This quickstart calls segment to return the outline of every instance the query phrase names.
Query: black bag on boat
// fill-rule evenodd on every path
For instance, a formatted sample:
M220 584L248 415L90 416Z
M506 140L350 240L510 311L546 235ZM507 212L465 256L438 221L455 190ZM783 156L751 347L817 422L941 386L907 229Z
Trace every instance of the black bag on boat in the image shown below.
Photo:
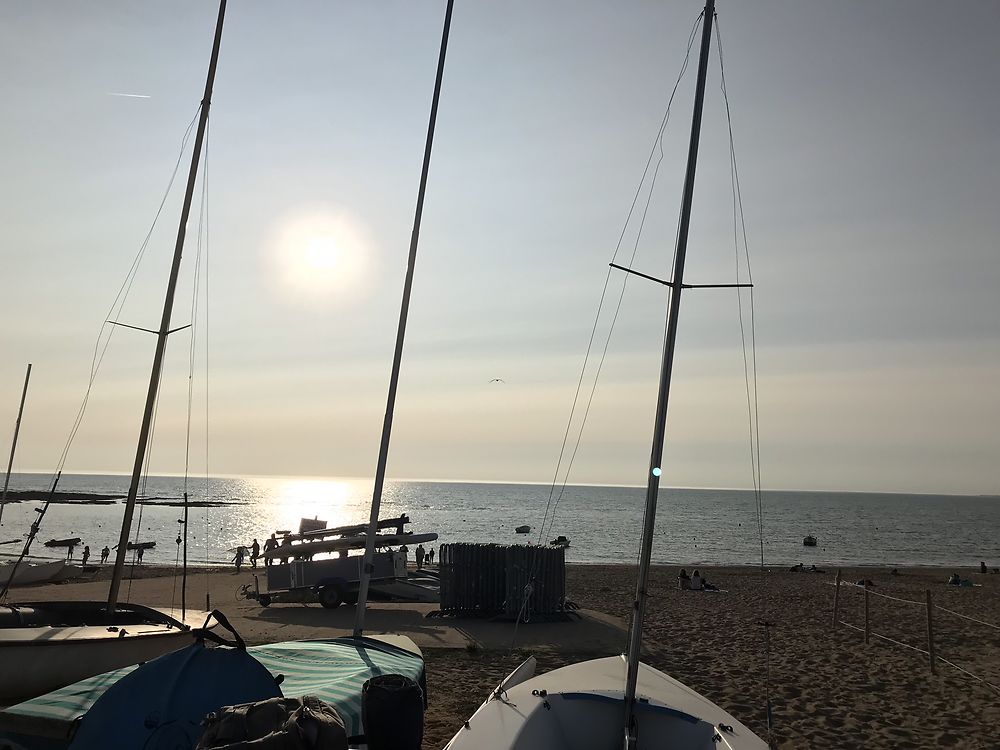
M331 750L348 750L348 740L343 721L334 707L312 696L300 698L280 697L258 702L224 707L217 713L213 712L204 721L205 728L195 750Z
M362 719L368 750L420 750L422 744L424 724L424 712L423 692L420 686L410 678L396 674L384 674L372 678L365 682L362 692Z

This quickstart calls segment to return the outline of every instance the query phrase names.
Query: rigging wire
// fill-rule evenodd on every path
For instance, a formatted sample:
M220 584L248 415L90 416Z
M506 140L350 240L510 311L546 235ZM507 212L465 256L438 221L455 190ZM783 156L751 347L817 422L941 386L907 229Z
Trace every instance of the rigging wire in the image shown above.
M511 652L515 646L518 626L528 607L539 565L539 550L543 547L546 534L550 532L555 519L555 512L565 492L582 438L599 379L622 304L628 278L624 278L592 385L558 495L555 494L583 385L609 288L613 269L609 266L604 282L562 441L539 532L528 584L522 593L522 602L515 624L511 644ZM691 50L704 16L703 10L694 21L687 42L685 56L674 84L640 179L630 205L613 253L612 264L617 259L657 152L659 156L654 167L639 226L628 264L631 269L637 252L659 169L664 157L663 138L670 116L673 101L690 61Z
M609 286L612 270L609 266L603 287L566 427L540 530L538 542L540 546L554 521L555 511L565 491L573 464L580 444L601 371L619 314L628 279L627 274L623 280L620 293L597 368L592 386L558 496L554 498L578 403ZM669 120L672 104L680 83L689 65L691 49L704 16L703 10L696 19L690 32L682 65L675 81L640 180L627 213L611 262L616 262L655 155L659 149L659 158L655 164L639 227L628 265L630 269L635 258L658 171L664 157L662 140Z
M70 449L83 420L95 380L114 333L116 326L135 280L138 270L170 193L181 164L192 131L197 120L200 110L200 106L185 130L174 166L166 187L151 224L114 299L101 325L95 345L88 382L83 399L57 463L56 474L64 468ZM108 338L104 339L106 329Z
M209 428L209 263L209 231L207 190L210 135L210 118L206 123L205 144L203 162L203 184L201 220L199 227L203 227L203 240L201 229L198 234L199 252L203 256L204 270L203 274L204 284L204 331L205 373L205 460L204 468L205 500L210 500ZM210 599L209 549L209 502L204 504L203 517L204 521L203 540L205 571L205 610L211 612Z
M41 509L37 509L38 514L17 564L28 554L29 548L39 529L55 494L55 490L67 461L70 450L84 418L95 381L113 336L116 325L133 286L140 265L172 188L191 134L200 112L200 105L185 130L173 169L151 224L101 325L95 342L88 382L81 404L75 417L53 473L50 493ZM105 330L109 331L104 339Z
M727 92L720 24L715 15L715 29L720 71L720 87L725 105L729 142L733 215L733 232L736 266L736 282L740 284L740 243L741 239L746 266L749 300L747 322L749 326L749 359L747 353L747 336L744 318L742 290L737 288L737 296L747 401L750 456L760 556L759 569L764 594L761 598L762 624L764 631L764 693L766 708L766 722L769 743L773 743L774 737L770 682L770 654L769 589L765 564L763 506L759 426L759 403L757 385L757 368L754 293L752 272L745 219L732 124L731 110Z
M189 355L187 414L186 421L184 472L183 490L184 494L184 511L183 530L185 550L187 545L189 513L189 484L191 433L194 397L194 382L198 337L198 318L202 272L203 253L207 252L207 243L202 240L207 231L207 168L208 146L208 121L206 121L206 135L204 145L204 160L202 166L202 176L199 219L197 232L193 287L191 307L191 325ZM186 606L187 564L186 551L182 585L182 600ZM206 460L206 490L208 473ZM207 525L207 503L206 505L206 527ZM206 501L209 495L206 491Z

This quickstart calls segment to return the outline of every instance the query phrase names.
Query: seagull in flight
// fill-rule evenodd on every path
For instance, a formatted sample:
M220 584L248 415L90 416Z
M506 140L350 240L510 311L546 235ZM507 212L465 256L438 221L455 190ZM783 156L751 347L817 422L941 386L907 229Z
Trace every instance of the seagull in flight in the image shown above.
M493 382L500 383L505 383L505 380L498 378L494 378L489 381L489 383L495 383Z

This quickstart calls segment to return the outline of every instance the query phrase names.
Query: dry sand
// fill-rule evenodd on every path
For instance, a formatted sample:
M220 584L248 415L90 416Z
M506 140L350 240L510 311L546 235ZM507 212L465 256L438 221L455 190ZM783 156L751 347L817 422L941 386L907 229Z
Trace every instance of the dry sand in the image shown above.
M1000 693L942 663L931 676L926 655L873 638L867 647L860 632L832 625L834 574L774 572L764 577L751 568L708 568L701 571L725 593L680 592L676 586L676 567L658 567L653 572L645 642L645 660L708 696L763 736L766 732L765 668L762 620L771 621L770 689L777 745L790 748L1000 748ZM425 652L429 697L424 746L439 749L502 677L530 653L538 657L540 671L622 650L635 570L629 566L569 566L568 596L586 611L582 621L560 624L530 623L519 627L514 652L510 650L513 628L510 624L428 619L421 605L376 605L368 618L370 631L393 630L411 635ZM213 606L224 610L247 640L254 643L299 638L337 636L353 624L353 607L330 612L317 606L275 605L267 609L237 599L236 591L250 576L219 571L191 576L189 603L203 608L207 582ZM963 588L944 585L950 571L910 568L893 577L885 570L844 570L844 580L872 579L875 592L921 601L929 588L937 605L993 623L1000 623L1000 576L959 571L980 586ZM935 610L934 623L938 654L1000 686L1000 631ZM870 597L871 630L926 649L927 625L925 607ZM96 581L14 590L12 599L104 598L107 583ZM132 600L167 606L180 598L171 578L151 577L132 581ZM841 589L841 618L863 625L863 593L859 588ZM142 575L161 576L163 571L150 568Z

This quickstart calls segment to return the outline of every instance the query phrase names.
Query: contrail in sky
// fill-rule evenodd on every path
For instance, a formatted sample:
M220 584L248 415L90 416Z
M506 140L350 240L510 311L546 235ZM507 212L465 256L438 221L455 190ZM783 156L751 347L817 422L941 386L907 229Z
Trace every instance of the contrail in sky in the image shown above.
M151 95L134 94L130 93L108 92L108 95L112 96L132 98L147 99L151 98Z

